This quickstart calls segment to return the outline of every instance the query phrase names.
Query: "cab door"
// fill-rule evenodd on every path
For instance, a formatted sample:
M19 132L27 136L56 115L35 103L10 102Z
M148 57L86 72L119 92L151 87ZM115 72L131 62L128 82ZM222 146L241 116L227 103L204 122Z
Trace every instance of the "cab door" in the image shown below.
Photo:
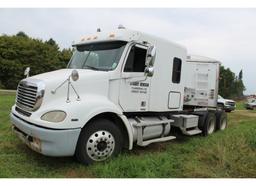
M145 77L144 71L146 66L147 46L142 45L138 44L135 44L131 46L122 68L122 78L120 82L119 103L125 112L132 112L147 111L149 104L149 99L150 77Z

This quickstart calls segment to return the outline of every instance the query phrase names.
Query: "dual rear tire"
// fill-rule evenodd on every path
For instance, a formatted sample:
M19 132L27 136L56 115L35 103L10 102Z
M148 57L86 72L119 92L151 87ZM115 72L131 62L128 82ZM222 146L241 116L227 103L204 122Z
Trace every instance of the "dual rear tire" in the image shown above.
M216 126L217 130L221 130L221 131L226 129L227 127L227 115L225 111L218 111L216 114Z
M207 112L200 116L199 123L199 127L202 131L203 136L207 136L212 134L213 133L217 130L225 130L227 126L227 114L224 112L226 111L219 111L215 112Z

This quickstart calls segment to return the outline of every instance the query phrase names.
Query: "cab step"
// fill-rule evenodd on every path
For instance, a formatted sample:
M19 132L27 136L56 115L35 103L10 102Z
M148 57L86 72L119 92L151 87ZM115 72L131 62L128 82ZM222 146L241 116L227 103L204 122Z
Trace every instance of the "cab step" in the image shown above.
M168 136L166 137L159 138L143 141L142 140L139 144L138 142L137 145L142 146L146 146L152 143L161 142L163 142L175 139L177 137L173 136Z
M197 127L191 130L185 130L187 129L183 130L182 129L182 133L186 135L189 135L190 136L202 133L202 131L198 128Z

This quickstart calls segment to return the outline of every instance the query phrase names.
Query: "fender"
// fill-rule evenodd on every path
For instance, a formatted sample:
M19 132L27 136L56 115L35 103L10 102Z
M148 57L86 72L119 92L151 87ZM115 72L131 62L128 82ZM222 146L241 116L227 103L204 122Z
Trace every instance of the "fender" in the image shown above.
M123 122L127 131L129 139L129 149L131 150L133 146L133 136L132 131L133 131L132 127L129 122L125 115L123 115L123 112L121 108L116 105L104 96L94 95L87 96L89 95L87 95L85 100L83 104L80 104L80 106L75 108L76 109L81 109L79 112L83 114L79 117L80 120L83 124L84 125L80 127L82 128L93 118L98 115L107 112L116 114ZM80 111L83 110L83 112Z
M41 109L34 113L30 118L30 122L45 127L60 129L79 128L83 128L91 119L100 114L108 112L109 113L113 113L122 120L128 133L129 147L130 151L133 146L133 129L125 115L123 115L122 109L109 100L106 96L102 95L94 95L92 94L88 95L82 95L82 101L77 101L73 100L69 103L64 102L61 105L62 110L68 113L67 118L63 122L55 123L44 121L39 118L44 114L49 111L55 110L59 110L60 104L60 100L55 100L51 102L47 106L45 105L44 109ZM13 106L12 112L17 114ZM20 117L26 120L27 118L23 116ZM71 121L75 119L77 121Z

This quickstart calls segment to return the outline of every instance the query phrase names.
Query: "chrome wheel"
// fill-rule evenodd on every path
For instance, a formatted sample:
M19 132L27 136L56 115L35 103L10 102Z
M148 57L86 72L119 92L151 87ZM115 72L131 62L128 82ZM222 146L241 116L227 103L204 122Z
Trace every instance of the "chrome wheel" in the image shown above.
M225 129L227 125L227 120L225 119L224 118L221 122L220 126L220 130L225 130Z
M105 160L109 157L110 157L114 150L115 146L115 140L112 134L107 131L103 130L93 133L90 137L89 136L86 146L86 150L89 157L95 161L101 161Z
M214 132L215 128L215 121L212 119L209 124L208 130L208 134L212 134Z

